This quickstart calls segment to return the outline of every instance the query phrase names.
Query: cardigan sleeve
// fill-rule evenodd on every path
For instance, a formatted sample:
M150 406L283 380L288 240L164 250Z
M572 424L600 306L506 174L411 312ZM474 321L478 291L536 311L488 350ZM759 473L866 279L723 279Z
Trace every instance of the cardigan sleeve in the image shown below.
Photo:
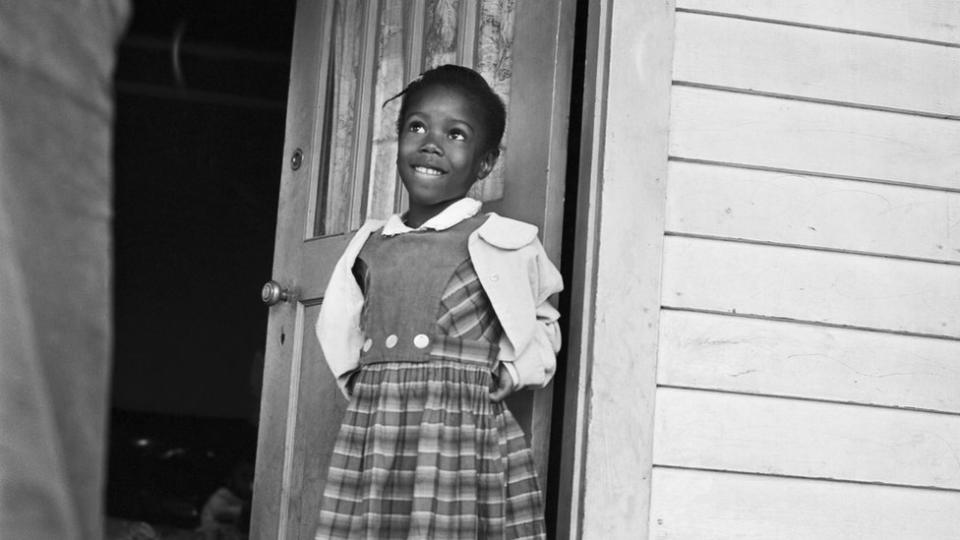
M324 295L315 327L315 332L327 363L337 380L338 385L345 396L349 397L348 384L350 377L359 365L360 350L364 339L360 324L360 320L364 299L363 294L353 274L353 266L358 254L372 231L383 223L371 220L364 224L351 240L343 254L334 267Z
M530 341L524 351L518 351L514 363L518 376L518 387L529 386L543 387L551 380L556 370L556 355L561 345L561 335L559 327L559 312L550 302L550 297L563 289L561 274L549 259L539 240L535 240L531 245L534 251L529 270L531 291L531 295L535 303L536 322Z
M482 284L504 329L498 358L515 379L517 386L544 386L551 380L556 368L556 352L560 349L559 313L550 302L550 297L562 290L562 277L547 255L537 235L537 228L533 225L491 213L489 219L477 230L476 239L471 235L470 253Z

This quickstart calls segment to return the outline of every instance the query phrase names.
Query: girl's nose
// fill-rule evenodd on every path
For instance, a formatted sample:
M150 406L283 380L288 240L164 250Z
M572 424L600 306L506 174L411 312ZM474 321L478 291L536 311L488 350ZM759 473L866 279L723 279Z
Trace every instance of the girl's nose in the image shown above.
M440 146L436 144L433 140L426 140L419 151L426 153L430 153L440 155L442 154L442 150Z

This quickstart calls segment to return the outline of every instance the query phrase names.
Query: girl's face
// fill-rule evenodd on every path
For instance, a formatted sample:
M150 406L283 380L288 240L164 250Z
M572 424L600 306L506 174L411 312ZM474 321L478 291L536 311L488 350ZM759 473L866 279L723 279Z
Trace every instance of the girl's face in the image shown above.
M496 160L496 155L484 149L487 135L480 111L459 91L442 86L433 86L424 89L412 97L400 129L397 160L398 171L409 195L411 213L438 213L449 204L464 197L475 181L489 174Z

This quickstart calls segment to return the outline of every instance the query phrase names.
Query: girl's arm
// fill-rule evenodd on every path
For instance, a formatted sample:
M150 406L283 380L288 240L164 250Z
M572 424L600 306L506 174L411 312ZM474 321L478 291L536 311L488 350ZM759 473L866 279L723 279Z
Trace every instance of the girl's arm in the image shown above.
M381 221L368 220L351 240L343 254L335 266L325 292L315 327L315 331L328 365L336 378L338 385L345 396L349 398L349 380L359 365L359 356L364 337L360 327L360 317L364 299L363 294L353 273L354 264L361 249L372 231L383 225Z
M523 351L518 351L512 366L517 373L516 389L528 386L543 387L550 381L556 371L556 355L561 345L561 335L558 322L559 312L550 302L549 298L563 289L562 277L547 255L539 240L535 240L531 246L534 252L528 266L530 276L531 297L534 301L536 322L530 341Z

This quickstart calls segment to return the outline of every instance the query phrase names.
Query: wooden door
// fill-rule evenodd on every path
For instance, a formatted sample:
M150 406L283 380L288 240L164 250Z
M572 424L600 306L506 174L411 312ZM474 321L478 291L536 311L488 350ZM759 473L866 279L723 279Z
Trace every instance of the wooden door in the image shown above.
M487 201L486 209L540 225L543 243L554 261L559 263L568 102L573 34L574 1L514 0L300 0L297 7L273 275L273 279L289 292L288 298L270 307L251 531L251 538L312 539L329 456L346 403L327 367L312 329L332 267L353 233L367 217L381 218L403 209L405 199L395 172L396 119L400 101L382 104L426 68L446 63L469 65L482 72L507 102L509 113L505 152L493 174L476 187L474 195ZM530 438L545 485L548 452L552 389L520 393L509 402Z

